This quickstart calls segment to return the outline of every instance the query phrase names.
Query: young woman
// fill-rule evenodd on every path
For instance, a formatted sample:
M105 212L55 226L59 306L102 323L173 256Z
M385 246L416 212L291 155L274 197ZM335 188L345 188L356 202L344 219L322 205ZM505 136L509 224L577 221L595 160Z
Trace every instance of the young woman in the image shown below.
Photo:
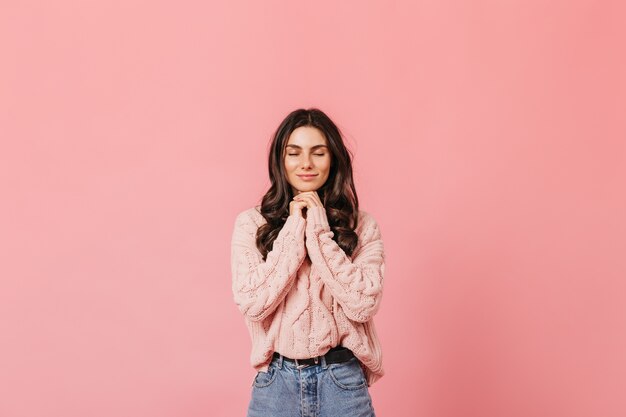
M275 132L269 155L269 171L271 186L259 205L239 213L236 217L232 240L232 285L234 300L245 319L252 341L251 363L257 372L253 381L248 417L287 417L304 416L327 417L375 416L368 388L383 375L381 347L372 320L381 303L384 271L384 250L379 227L373 216L359 209L352 173L351 156L344 145L340 131L327 115L318 109L296 109L286 117Z

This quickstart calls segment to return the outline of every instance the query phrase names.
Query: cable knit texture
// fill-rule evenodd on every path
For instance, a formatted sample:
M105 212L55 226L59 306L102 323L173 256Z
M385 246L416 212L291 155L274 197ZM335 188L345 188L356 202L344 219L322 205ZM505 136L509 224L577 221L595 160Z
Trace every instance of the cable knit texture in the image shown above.
M267 371L273 351L277 351L288 357L302 359L322 355L334 346L341 345L351 349L362 364L369 387L384 374L381 348L373 320L381 302L385 264L383 243L378 225L374 218L365 211L359 211L359 223L355 231L359 237L359 242L351 258L334 241L324 206L307 209L306 219L298 214L289 215L264 262L255 242L257 228L266 222L257 206L239 213L236 217L231 246L232 286L234 300L243 315L252 340L251 364L258 371Z

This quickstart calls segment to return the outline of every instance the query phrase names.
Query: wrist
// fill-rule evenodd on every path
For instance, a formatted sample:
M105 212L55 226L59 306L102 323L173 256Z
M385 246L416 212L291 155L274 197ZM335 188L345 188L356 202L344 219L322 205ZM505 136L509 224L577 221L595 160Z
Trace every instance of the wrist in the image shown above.
M310 228L321 229L325 231L329 231L330 229L325 207L321 206L315 206L307 209L307 226Z

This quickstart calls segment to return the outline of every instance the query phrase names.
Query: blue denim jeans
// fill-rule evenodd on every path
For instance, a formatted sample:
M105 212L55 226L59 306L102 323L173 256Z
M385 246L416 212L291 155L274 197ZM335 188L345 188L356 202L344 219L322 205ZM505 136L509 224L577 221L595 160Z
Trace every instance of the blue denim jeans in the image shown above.
M354 356L347 362L327 364L323 356L317 365L311 365L298 369L295 363L286 361L281 357L272 359L267 372L257 372L252 383L252 393L246 417L376 417L363 370L358 359Z

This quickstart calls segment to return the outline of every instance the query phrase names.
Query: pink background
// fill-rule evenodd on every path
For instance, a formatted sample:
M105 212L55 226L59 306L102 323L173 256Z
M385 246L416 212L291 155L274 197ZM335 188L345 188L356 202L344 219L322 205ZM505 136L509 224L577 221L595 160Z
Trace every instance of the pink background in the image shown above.
M385 295L376 321L384 351L385 376L370 388L378 416L445 417L626 416L626 199L624 191L626 176L626 11L622 1L319 1L313 2L7 1L0 3L0 194L0 415L4 417L157 417L244 416L254 374L249 364L250 339L230 293L230 239L236 213L257 203L268 187L266 154L272 132L289 110L317 105L339 123L355 156L356 185L362 208L374 214L381 226L387 254Z

